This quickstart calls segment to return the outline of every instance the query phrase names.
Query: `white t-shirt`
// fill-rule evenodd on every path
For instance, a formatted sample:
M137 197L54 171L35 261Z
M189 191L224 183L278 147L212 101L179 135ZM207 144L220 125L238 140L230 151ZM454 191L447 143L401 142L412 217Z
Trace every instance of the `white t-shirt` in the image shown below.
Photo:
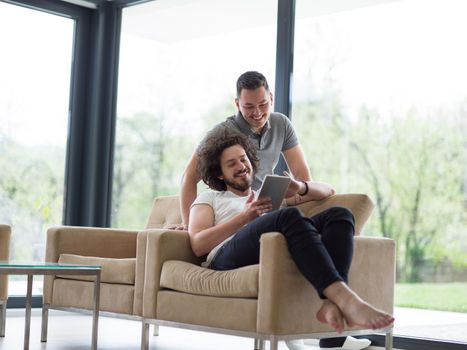
M248 196L241 197L229 191L215 191L209 190L209 191L201 193L195 200L192 205L207 204L213 208L214 216L214 225L218 225L232 218L243 210L248 197ZM209 266L216 253L224 243L234 237L235 233L211 250L202 266Z

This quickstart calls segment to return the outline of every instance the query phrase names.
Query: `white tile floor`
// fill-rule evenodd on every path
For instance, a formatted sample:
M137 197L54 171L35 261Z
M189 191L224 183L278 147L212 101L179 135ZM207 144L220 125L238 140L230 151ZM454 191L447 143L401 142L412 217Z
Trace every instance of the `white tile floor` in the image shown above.
M91 316L52 310L50 311L49 322L48 343L40 343L41 316L40 309L33 309L31 325L30 350L81 350L90 349L92 320ZM446 339L467 342L467 314L398 308L395 313L396 321L395 333L424 337L441 337ZM171 328L161 327L159 337L150 336L150 349L165 350L253 350L253 343L251 339ZM106 317L99 317L99 350L140 350L141 323L138 322ZM15 350L23 348L24 325L24 309L7 309L6 337L0 339L0 350ZM315 350L319 347L307 345L297 347L301 350ZM286 346L282 341L279 346L279 350L287 350Z
M448 341L454 341L467 343L467 313L460 313L440 311L412 309L410 308L395 308L395 316L396 320L394 334L399 335L426 338L440 339Z
M40 343L41 314L39 309L33 309L31 324L30 350L85 350L90 349L92 320L90 316L53 310L49 314L48 343ZM150 336L150 349L155 350L253 350L253 340L245 338L171 328L161 326L159 337ZM138 322L106 317L99 317L99 335L98 350L140 350L140 344L141 324ZM7 314L6 336L0 339L0 350L15 350L23 348L24 326L24 309L8 309ZM301 345L300 350L316 350L320 347L308 345ZM283 341L279 345L279 350L289 350ZM371 346L369 349L378 349Z

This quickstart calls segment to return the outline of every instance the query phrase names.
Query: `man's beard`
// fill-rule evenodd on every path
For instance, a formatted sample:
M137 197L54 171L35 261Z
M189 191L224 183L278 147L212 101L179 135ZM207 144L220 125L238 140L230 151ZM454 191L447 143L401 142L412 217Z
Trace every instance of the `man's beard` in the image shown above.
M240 180L235 181L235 176L234 179L230 179L224 178L224 183L228 186L232 188L240 191L244 191L248 190L251 186L253 181L252 176L249 175L244 178Z

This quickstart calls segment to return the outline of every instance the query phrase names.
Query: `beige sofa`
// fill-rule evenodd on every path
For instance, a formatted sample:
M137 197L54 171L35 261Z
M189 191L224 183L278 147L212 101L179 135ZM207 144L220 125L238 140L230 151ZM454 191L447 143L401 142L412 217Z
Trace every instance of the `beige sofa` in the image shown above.
M8 295L8 275L0 275L0 337L5 337L6 315L6 310ZM10 246L11 230L10 226L6 225L0 225L0 261L8 261L10 254Z
M142 321L143 297L143 286L145 273L147 232L145 231L103 228L59 226L49 228L47 232L46 249L46 262L102 266L101 276L99 305L100 315L129 319L138 321ZM48 309L54 309L90 313L93 308L94 276L44 276L41 341L47 341L48 323ZM177 199L176 206L174 201L164 202L163 211L158 204L150 213L147 228L159 227L156 223L163 217L166 223L180 223L179 206ZM158 332L157 326L154 334ZM147 261L155 261L154 258ZM156 198L155 202L160 203Z
M313 289L297 269L289 254L283 236L277 233L265 234L262 239L260 264L230 271L219 272L200 267L201 260L194 255L191 249L187 232L170 230L164 228L181 222L178 196L156 198L147 225L147 230L140 231L79 227L54 227L47 231L46 261L102 266L100 305L101 314L143 321L142 348L147 348L149 340L149 324L181 327L249 337L254 338L256 348L263 348L265 339L271 341L271 349L277 349L278 340L335 336L334 330L316 321L315 314L321 303ZM350 285L365 299L389 313L393 312L394 264L394 241L382 238L356 237L354 258L350 273ZM92 309L93 282L83 277L47 276L44 280L44 296L42 340L47 339L47 316L49 308L80 311ZM333 205L345 206L351 210L356 218L356 230L358 235L373 209L373 203L366 195L351 194L334 196L322 201L305 203L300 208L310 216ZM387 334L387 350L392 347L392 328L381 330ZM355 328L346 330L346 334L365 334L374 332Z
M76 227L53 227L48 230L46 246L46 262L55 262L88 265L102 265L100 291L100 314L136 320L142 320L143 285L145 269L146 239L144 231L140 234L136 231L102 228ZM79 311L92 310L94 283L93 276L44 276L42 336L41 341L47 341L48 309L55 309Z
M145 231L103 228L59 226L50 228L47 232L46 249L46 262L55 262L86 265L95 265L102 266L101 276L99 305L100 315L129 319L138 321L142 321L143 287L145 271L147 232ZM93 306L93 296L94 286L93 277L87 276L44 276L41 341L47 341L48 321L48 310L52 309L91 313ZM159 215L169 222L174 223L180 223L179 207L178 200L176 206L171 206L173 201L164 205L163 211L159 211L160 206L152 210L149 217L147 228L159 227L152 224L159 221ZM159 330L155 326L155 334ZM147 259L153 261L156 259Z
M263 235L261 241L260 264L229 271L214 271L199 266L201 261L192 252L187 232L164 229L172 224L180 222L179 201L177 197L163 197L155 200L148 225L147 236L146 266L143 296L143 314L144 320L142 344L146 350L149 345L149 324L178 327L250 337L255 339L255 348L263 349L265 340L270 341L270 349L278 349L278 341L283 340L337 336L333 329L317 321L315 315L322 302L314 290L298 270L289 253L283 236L277 232ZM355 250L348 283L360 296L377 307L392 314L395 277L395 244L391 239L356 236L355 241ZM334 195L323 201L305 203L299 207L308 215L312 215L329 207L337 205L349 208L356 218L356 234L359 235L373 208L373 203L365 194ZM386 349L392 349L392 327L377 331L386 334ZM346 329L344 334L368 334L376 331L356 328Z

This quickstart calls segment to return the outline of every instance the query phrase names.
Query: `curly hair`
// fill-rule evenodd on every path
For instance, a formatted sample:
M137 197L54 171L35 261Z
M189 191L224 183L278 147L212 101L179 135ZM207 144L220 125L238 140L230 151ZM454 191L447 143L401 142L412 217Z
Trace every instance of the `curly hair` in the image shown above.
M256 149L246 136L225 127L221 127L213 130L207 135L200 146L197 151L199 158L197 170L204 183L206 183L212 190L223 191L227 190L226 184L218 177L222 176L221 164L220 160L222 154L225 149L238 144L243 148L252 166L253 174L256 172L259 160L258 158Z

